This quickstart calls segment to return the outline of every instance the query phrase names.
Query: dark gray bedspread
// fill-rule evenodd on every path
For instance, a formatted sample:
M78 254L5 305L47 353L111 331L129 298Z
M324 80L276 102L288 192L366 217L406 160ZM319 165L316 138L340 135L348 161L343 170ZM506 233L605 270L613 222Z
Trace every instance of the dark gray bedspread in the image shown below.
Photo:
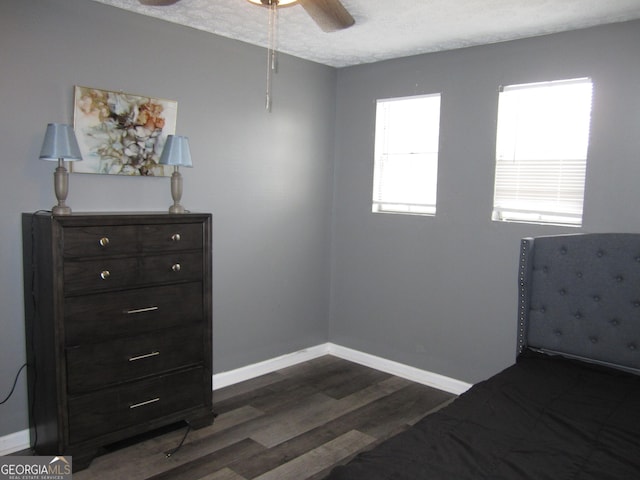
M474 386L446 408L425 418L413 427L373 449L358 456L346 466L338 467L326 478L332 480L474 480L487 479L558 480L640 480L640 376L615 370L533 352L526 349L518 358L516 364L491 378Z

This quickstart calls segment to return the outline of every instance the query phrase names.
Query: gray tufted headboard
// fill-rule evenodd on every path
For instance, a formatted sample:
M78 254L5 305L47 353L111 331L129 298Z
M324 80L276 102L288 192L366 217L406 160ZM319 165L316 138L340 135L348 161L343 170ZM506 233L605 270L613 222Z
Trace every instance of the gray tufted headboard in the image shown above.
M552 354L557 354L618 368L640 374L640 234L618 233L579 234L525 238L521 241L519 274L518 353L528 348Z

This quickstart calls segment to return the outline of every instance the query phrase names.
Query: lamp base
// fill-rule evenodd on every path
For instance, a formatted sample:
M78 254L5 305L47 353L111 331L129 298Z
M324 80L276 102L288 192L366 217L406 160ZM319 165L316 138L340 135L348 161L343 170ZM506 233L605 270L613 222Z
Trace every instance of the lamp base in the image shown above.
M65 206L57 205L52 208L52 214L55 215L69 215L73 212L69 206Z
M175 204L171 206L170 205L169 212L171 214L181 214L186 212L185 208L181 205L179 204Z
M174 203L169 209L169 214L180 214L185 213L185 209L180 203L182 195L183 189L183 183L182 176L177 165L174 167L174 171L171 177L171 193Z
M54 173L54 190L58 204L53 207L52 210L53 215L71 215L71 208L65 204L68 192L68 179L69 175L68 172L64 166L64 161L61 157L58 161L58 166Z

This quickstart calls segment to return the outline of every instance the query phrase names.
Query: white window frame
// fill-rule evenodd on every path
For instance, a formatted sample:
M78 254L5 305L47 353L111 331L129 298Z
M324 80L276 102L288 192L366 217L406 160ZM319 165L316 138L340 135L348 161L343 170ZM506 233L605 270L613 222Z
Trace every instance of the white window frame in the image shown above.
M499 221L578 226L582 225L585 184L590 127L593 84L590 78L575 79L516 85L500 88L496 146L496 164L492 220ZM530 95L541 95L532 101Z
M396 98L378 99L376 106L376 118L372 212L432 216L436 213L438 155L441 94L431 94Z

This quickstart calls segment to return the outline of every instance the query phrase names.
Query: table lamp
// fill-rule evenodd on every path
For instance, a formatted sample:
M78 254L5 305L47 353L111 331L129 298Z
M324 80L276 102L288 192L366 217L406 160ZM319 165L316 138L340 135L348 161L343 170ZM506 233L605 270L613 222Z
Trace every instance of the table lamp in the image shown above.
M58 165L54 173L54 189L58 204L52 208L53 215L67 215L71 214L71 208L65 204L68 193L68 172L65 167L64 161L81 161L82 157L73 128L69 124L49 123L47 127L39 158L42 160L53 161L57 161Z
M174 165L174 171L171 177L171 193L174 203L169 209L169 213L185 213L185 209L180 203L183 191L183 183L182 176L179 170L179 166L188 167L192 167L192 163L188 140L187 136L168 135L160 158L159 163L163 165Z

